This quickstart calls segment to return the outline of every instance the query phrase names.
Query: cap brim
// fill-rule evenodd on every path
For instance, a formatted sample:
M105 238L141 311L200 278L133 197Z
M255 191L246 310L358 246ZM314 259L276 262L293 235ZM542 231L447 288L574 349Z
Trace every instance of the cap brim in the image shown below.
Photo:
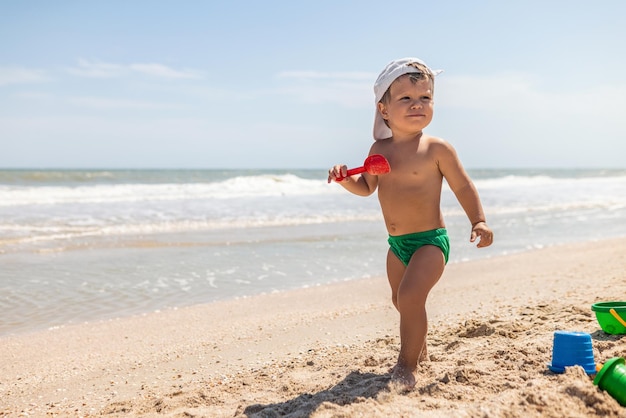
M393 136L391 129L386 125L385 121L380 113L376 107L375 112L375 118L373 130L373 136L375 140L381 140L389 138Z

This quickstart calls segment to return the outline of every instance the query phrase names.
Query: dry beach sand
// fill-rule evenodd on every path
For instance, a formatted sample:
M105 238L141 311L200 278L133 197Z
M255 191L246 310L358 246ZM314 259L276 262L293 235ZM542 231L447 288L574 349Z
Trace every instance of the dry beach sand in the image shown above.
M605 392L600 391L580 367L568 368L566 374L552 374L545 365L550 362L554 330L586 331L592 334L595 359L600 363L614 356L626 356L626 336L610 336L601 331L590 306L594 302L626 299L626 238L546 248L514 255L450 265L429 298L429 360L419 366L417 388L407 394L390 384L388 372L398 354L397 315L391 304L385 278L360 280L83 325L0 339L0 416L77 416L338 417L553 417L626 416L626 410Z

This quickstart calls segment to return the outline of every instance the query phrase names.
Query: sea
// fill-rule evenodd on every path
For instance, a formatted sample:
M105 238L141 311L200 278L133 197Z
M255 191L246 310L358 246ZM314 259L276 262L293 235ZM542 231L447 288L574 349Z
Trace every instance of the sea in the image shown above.
M362 197L352 195L336 184L327 184L327 170L0 170L0 337L214 302L371 277L385 279L386 233L376 196ZM479 249L469 242L470 224L451 191L445 186L441 203L452 246L450 263L459 263L562 244L626 236L626 169L562 170L517 170L479 169L469 171L481 197L496 242L489 248Z

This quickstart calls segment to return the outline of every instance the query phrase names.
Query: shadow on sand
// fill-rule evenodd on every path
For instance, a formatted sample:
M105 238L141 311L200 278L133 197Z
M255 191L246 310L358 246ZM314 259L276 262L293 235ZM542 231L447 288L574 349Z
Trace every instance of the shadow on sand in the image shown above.
M592 333L591 332L592 339L598 341L608 341L617 342L619 341L626 336L626 335L622 334L609 334L605 332L602 330L598 330Z
M347 405L364 398L374 398L382 391L387 390L390 379L389 374L384 375L354 371L352 372L336 385L329 389L313 394L306 393L285 402L264 405L260 404L256 404L246 407L243 413L246 417L255 418L284 417L286 416L295 417L309 417L322 403L327 402L339 405Z

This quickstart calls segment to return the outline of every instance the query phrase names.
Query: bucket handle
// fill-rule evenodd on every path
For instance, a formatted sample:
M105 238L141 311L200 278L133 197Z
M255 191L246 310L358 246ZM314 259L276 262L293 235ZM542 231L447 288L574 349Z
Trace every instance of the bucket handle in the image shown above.
M613 317L625 327L626 327L626 321L623 319L621 317L614 308L611 308L609 311Z

